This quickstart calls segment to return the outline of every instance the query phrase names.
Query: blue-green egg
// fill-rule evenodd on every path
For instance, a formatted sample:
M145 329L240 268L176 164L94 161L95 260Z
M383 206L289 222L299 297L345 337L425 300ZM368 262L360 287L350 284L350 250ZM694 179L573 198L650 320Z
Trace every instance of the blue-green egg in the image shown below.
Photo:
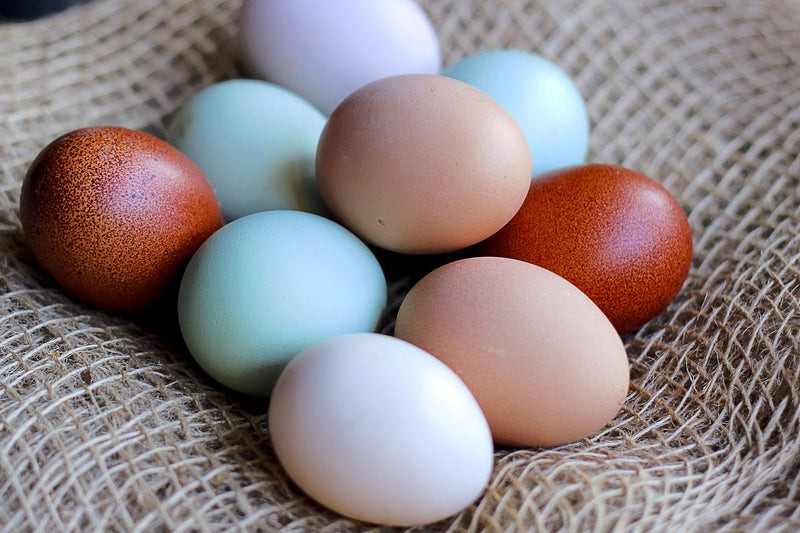
M284 88L262 80L235 79L217 83L205 88L191 98L176 114L166 133L166 140L190 158L204 174L216 192L224 217L228 221L257 212L276 209L292 209L328 215L317 188L314 166L317 143L327 118L306 100Z
M523 131L531 150L534 176L557 168L585 163L588 153L590 137L590 120L585 100L574 81L560 66L536 54L522 50L502 49L484 52L469 56L448 67L442 74L467 83L485 92L503 106L515 119Z
M189 262L181 280L178 296L178 314L180 329L187 348L199 365L214 379L233 390L255 396L268 397L283 367L305 348L334 336L349 333L378 331L387 301L387 283L380 264L370 249L350 231L329 219L303 211L273 210L249 215L228 223L206 240Z

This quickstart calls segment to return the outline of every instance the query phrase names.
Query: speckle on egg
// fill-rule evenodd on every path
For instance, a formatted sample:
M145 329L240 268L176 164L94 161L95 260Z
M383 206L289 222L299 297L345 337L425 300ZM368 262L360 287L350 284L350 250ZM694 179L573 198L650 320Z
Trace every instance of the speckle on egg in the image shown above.
M616 165L586 164L551 171L534 178L525 201L515 217L501 230L478 246L481 255L494 255L519 259L544 267L564 277L586 293L607 315L620 333L627 333L641 326L662 312L678 293L688 274L692 257L692 236L686 214L675 198L660 184L642 173Z
M96 126L70 132L56 139L41 151L30 167L23 183L20 201L20 216L27 243L44 270L69 293L86 303L111 312L138 312L159 298L201 243L223 223L220 208L212 188L197 167L175 148L151 135L120 127Z

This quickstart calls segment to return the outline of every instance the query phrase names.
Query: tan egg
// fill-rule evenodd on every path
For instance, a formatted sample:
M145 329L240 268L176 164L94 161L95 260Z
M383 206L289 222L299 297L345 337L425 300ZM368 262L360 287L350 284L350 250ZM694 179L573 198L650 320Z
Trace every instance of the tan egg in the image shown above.
M399 308L394 335L433 354L456 372L468 386L486 415L495 442L503 445L549 447L576 441L602 430L621 408L629 389L629 369L627 355L620 337L606 316L587 296L570 283L552 272L520 260L495 257L472 257L445 264L422 278L410 291Z
M511 115L488 95L463 82L437 75L410 74L385 78L369 84L354 92L335 109L323 130L317 150L316 169L320 191L328 207L341 222L364 240L391 251L412 254L442 253L461 249L481 241L503 227L514 215L522 204L530 184L532 168L530 152L524 134Z
M99 126L72 131L56 139L41 151L30 167L23 183L20 201L20 216L27 243L40 264L65 290L84 302L110 312L138 312L151 305L161 297L202 242L223 224L220 207L212 187L193 163L176 149L156 137L127 128Z

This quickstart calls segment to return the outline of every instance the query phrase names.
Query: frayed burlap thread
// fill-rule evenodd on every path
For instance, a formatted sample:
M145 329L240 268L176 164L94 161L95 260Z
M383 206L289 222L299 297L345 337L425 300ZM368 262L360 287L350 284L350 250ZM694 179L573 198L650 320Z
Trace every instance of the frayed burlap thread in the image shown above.
M587 100L592 122L591 160L624 165L646 173L666 186L686 209L693 232L695 257L685 287L665 312L625 340L633 384L624 408L606 429L580 442L552 449L497 449L494 473L483 496L458 516L411 531L788 532L800 530L800 39L800 5L793 1L587 0L427 0L422 2L437 27L447 64L480 50L510 47L538 52L561 65L576 81ZM176 109L205 85L243 75L235 40L238 2L231 0L95 0L46 19L0 25L0 495L0 532L102 531L378 531L382 528L342 518L307 499L282 472L270 444L265 405L221 389L193 363L168 317L162 322L110 316L69 299L38 267L25 246L18 217L19 189L27 167L41 148L60 133L88 125L116 124L160 135ZM426 263L386 264L392 282L391 313Z

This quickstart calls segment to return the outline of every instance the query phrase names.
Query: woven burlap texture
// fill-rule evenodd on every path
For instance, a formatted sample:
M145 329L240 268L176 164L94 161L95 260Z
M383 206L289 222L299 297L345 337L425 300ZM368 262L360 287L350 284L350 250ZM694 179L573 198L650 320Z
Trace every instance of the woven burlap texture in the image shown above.
M686 209L694 236L695 256L686 285L666 311L626 340L633 384L624 408L605 430L580 442L554 449L496 449L494 474L483 496L458 516L420 529L428 531L796 531L800 529L800 370L798 359L800 298L800 5L790 0L471 0L431 0L423 2L438 30L446 64L479 50L510 47L534 51L557 62L574 78L587 100L592 121L591 160L634 167L664 184ZM19 189L27 167L43 145L61 133L87 125L116 124L161 135L171 115L194 93L217 80L243 76L235 39L238 0L96 0L40 21L0 24L0 496L0 531L361 531L379 528L341 518L303 496L281 470L270 444L265 405L224 392L193 363L171 325L111 316L71 300L37 267L25 245L18 216ZM410 282L401 266L387 265L393 288L392 311Z

